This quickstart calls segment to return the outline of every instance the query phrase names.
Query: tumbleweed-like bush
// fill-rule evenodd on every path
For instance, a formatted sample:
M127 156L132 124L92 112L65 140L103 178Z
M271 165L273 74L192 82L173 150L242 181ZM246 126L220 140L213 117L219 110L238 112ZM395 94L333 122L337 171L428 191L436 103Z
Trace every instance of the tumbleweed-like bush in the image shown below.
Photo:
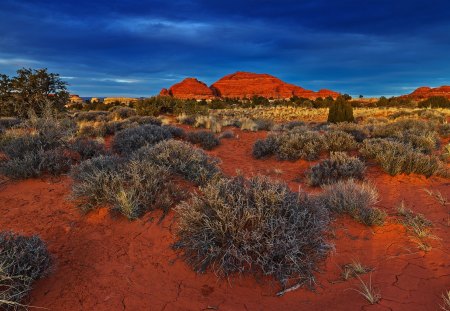
M322 260L326 257L331 246L327 243L324 233L329 222L328 213L315 198L309 196L305 193L299 194L292 192L286 184L271 180L266 177L259 176L246 180L241 175L232 179L222 178L215 179L202 189L202 194L194 194L191 200L183 202L176 208L179 218L178 240L173 247L181 250L188 263L198 272L202 272L210 268L223 277L233 273L258 272L273 276L284 286L292 279L308 281L313 285L314 273Z
M33 282L45 276L49 271L51 264L51 259L45 243L37 236L28 237L19 235L15 233L4 231L0 233L0 308L5 310L25 308L21 303L23 299L27 296L31 289Z
M78 202L79 207L86 212L102 204L108 204L115 210L121 213L130 219L135 219L141 216L146 212L155 208L159 208L166 210L170 204L169 191L171 186L170 179L170 174L167 169L156 165L148 161L135 159L128 161L122 159L115 156L99 156L99 157L87 160L72 169L71 175L73 179L72 192L72 199Z
M315 165L306 173L307 181L311 186L316 186L333 183L339 180L352 178L357 179L362 179L364 175L365 165L362 161L355 157L348 156L346 153L340 152L332 152L329 159L324 160Z
M218 165L219 159L208 156L203 150L196 148L190 144L185 142L173 140L166 140L168 141L163 141L151 147L143 147L134 154L133 158L149 161L159 166L167 168L171 173L180 175L186 179L200 185L207 183L210 180L217 175L221 173Z

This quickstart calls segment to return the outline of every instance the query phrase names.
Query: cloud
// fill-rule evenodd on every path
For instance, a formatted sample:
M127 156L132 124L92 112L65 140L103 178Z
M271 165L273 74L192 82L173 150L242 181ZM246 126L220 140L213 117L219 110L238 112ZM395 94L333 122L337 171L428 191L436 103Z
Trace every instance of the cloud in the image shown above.
M238 3L222 0L162 1L91 1L65 2L50 0L41 2L4 0L0 2L0 71L11 74L21 67L47 67L50 71L59 73L70 81L70 90L84 96L115 93L145 96L158 93L160 89L189 76L194 76L209 84L226 74L239 70L271 73L289 82L313 89L328 88L352 94L401 94L401 87L449 84L450 60L447 54L450 49L450 21L447 17L450 5L447 1L437 0L431 5L419 0L369 1L357 4L349 0L333 1L329 0L299 1L248 0Z

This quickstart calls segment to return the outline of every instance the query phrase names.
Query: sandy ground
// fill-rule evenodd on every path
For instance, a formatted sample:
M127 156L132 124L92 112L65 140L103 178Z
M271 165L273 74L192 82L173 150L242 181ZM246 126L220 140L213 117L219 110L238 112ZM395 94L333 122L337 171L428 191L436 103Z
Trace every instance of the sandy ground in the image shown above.
M172 211L159 225L160 212L152 212L132 223L123 217L111 216L105 206L84 216L68 199L71 181L69 177L34 179L3 184L0 189L0 230L13 230L27 235L38 234L47 242L55 263L52 273L47 278L36 282L28 304L53 310L410 310L439 310L443 292L450 289L450 229L447 224L448 209L424 192L423 188L438 190L446 197L450 197L450 180L434 177L429 179L415 175L390 177L375 166L370 166L366 175L377 187L381 197L378 206L392 215L402 199L408 208L423 214L434 223L433 233L438 238L431 241L432 249L428 252L419 251L406 229L391 217L384 226L371 228L359 224L349 218L341 217L332 224L335 250L323 264L321 273L317 274L317 287L314 292L303 288L277 298L278 285L272 278L256 279L252 276L235 276L229 279L218 279L213 273L197 274L171 249L177 221ZM302 183L303 173L313 163L300 160L295 162L279 162L274 159L256 160L251 157L251 149L254 141L265 136L265 132L249 133L233 130L239 136L234 139L224 139L219 147L209 153L222 159L221 167L226 174L235 175L238 170L246 176L261 173L286 181L293 190L310 189ZM361 278L367 282L369 278L382 298L378 304L370 305L355 289L360 284L358 278L342 282L340 265L356 260L375 269Z

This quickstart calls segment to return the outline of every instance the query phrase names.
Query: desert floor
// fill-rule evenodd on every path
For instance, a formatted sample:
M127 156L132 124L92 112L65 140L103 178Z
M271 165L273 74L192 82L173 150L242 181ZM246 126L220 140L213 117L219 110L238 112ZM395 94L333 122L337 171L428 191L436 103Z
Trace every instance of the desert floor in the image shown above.
M279 286L273 279L237 275L227 279L219 279L212 273L196 274L170 246L175 241L176 219L173 211L159 224L160 211L150 212L139 220L131 222L123 217L111 215L105 206L84 216L69 199L71 182L70 177L33 179L17 182L8 182L0 185L0 228L26 234L39 234L47 243L55 263L52 273L35 284L28 304L53 310L354 310L439 310L443 292L450 289L450 228L448 224L448 209L422 189L439 190L445 197L450 198L450 180L436 177L428 178L416 175L389 176L377 166L370 164L365 177L376 185L380 194L379 206L391 215L385 225L380 227L366 227L347 217L340 217L332 223L332 238L335 249L324 263L321 272L317 274L317 285L314 291L304 288L276 297ZM237 137L233 139L223 139L221 145L208 153L221 158L224 174L235 175L239 172L247 176L260 173L284 180L296 191L301 187L308 191L318 191L303 184L304 171L314 163L301 160L294 162L281 162L274 159L256 160L251 156L252 142L265 136L265 132L251 133L233 129ZM436 238L430 241L432 248L429 252L421 251L403 225L397 223L393 215L402 200L409 209L425 215L434 224L432 231ZM374 270L360 278L372 284L382 297L378 304L370 305L356 290L361 282L355 278L345 281L341 280L341 266L355 259Z

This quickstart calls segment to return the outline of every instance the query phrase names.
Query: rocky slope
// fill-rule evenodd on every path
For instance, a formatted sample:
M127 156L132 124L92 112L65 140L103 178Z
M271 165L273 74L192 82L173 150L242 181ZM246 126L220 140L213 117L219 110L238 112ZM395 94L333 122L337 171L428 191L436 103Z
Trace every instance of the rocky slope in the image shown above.
M186 98L205 99L210 99L214 97L231 98L250 98L254 96L259 96L276 99L287 98L294 96L302 97L312 99L319 97L325 97L329 96L336 98L340 93L324 89L317 92L311 91L295 85L287 83L273 76L266 74L260 74L245 72L236 72L220 79L214 83L208 88L206 84L193 78L188 78L174 85L168 89L163 89L159 95L169 95L177 98L188 99Z

